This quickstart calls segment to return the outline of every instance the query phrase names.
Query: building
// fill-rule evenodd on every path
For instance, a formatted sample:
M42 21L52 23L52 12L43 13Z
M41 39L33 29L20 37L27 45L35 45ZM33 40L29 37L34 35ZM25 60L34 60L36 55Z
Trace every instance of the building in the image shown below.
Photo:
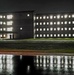
M28 38L33 38L33 11L22 11L20 12L11 12L13 13L9 12L7 13L8 12L3 13L5 12L0 13L0 38L11 39L17 39L21 38L19 39Z
M0 12L0 38L11 39L18 39L33 38L73 38L74 36L74 13L58 13L60 14L56 13L34 13L34 11L22 11L18 12Z
M34 38L70 38L74 37L74 13L58 13L60 14L56 13L43 14L41 13L42 14L38 13L40 14L35 14L34 23L34 36L35 34Z

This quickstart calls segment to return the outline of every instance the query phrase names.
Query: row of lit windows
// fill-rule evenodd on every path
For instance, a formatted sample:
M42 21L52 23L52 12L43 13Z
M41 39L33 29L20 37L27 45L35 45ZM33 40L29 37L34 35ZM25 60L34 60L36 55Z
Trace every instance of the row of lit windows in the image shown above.
M50 21L52 22L42 22L38 23L37 21L36 25L58 25L62 24L60 25L65 24L74 24L74 21L70 22L72 21L68 21L60 22L61 21L54 22Z
M36 34L36 37L74 37L74 34Z
M13 31L13 27L8 27L10 28L0 28L0 31Z
M10 25L14 24L13 23L13 21L9 21L5 22L0 21L0 25L7 25L5 24Z
M64 14L66 15L55 15L43 16L36 16L35 20L36 19L60 19L65 18L63 19L70 18L74 18L74 14L70 15Z
M63 31L64 30L66 31L69 30L67 31L74 30L74 26L73 28L68 27L70 28L65 27L63 28L58 27L56 28L51 27L49 28L37 28L36 31Z

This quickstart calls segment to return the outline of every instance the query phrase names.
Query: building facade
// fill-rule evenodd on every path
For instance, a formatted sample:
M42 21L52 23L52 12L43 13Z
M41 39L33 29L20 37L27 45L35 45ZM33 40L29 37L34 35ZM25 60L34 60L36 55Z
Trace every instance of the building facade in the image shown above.
M49 14L45 13L46 14L42 13L34 13L34 11L23 11L19 12L1 12L0 15L0 38L11 39L18 39L33 38L73 38L74 36L74 13L59 13L61 14L55 13L47 13Z
M35 21L34 24L34 34L35 34L34 38L70 38L74 37L74 14L72 13L66 13L68 14L64 13L59 14L57 13L50 13L48 14L36 14L34 20Z
M0 38L11 39L18 39L29 38L33 38L33 11L22 11L24 12L20 11L22 12L14 12L10 13L12 12L6 13L0 13Z

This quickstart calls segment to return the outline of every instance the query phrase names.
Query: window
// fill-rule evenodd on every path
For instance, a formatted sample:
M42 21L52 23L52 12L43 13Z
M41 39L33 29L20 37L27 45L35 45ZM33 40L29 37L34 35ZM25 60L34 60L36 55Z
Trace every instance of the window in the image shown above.
M0 31L2 31L2 28L0 28Z
M67 18L68 17L67 13L65 16L64 14L64 18Z
M0 21L0 24L2 24L2 21Z
M67 30L66 26L64 29Z
M39 31L38 27L36 30Z
M50 25L53 25L53 22L50 22Z
M38 25L40 23L35 23Z
M63 15L60 17L63 18Z
M49 31L49 28L47 28L47 31Z
M60 28L60 27L58 27L57 29L59 32Z
M53 17L54 16L50 15L50 19L53 19Z
M49 16L47 16L47 19L49 19Z
M61 31L63 31L63 28L61 28Z
M8 20L7 25L12 25L13 23L13 21L9 21Z
M13 17L13 15L7 15L7 19L12 19Z
M60 23L63 24L63 22Z
M71 21L69 21L69 24L71 24Z
M43 22L43 26L44 25L47 23Z
M72 24L74 24L74 21L72 21Z
M2 37L2 34L0 34L0 37Z
M0 15L0 18L2 18L2 15Z
M42 28L40 28L40 31L42 31Z
M74 30L74 27L71 29Z
M47 29L43 28L43 32L44 31Z
M70 18L71 18L71 15L67 16Z
M8 29L7 27L7 31L12 31L13 29L13 27L9 27Z
M68 29L71 30L70 26Z
M65 21L64 24L67 24L67 21Z
M69 37L71 37L71 34L69 34Z
M38 33L36 36L39 37Z
M44 37L47 35L43 34L43 38Z
M42 34L40 34L40 37L42 37Z
M50 37L53 37L53 34L50 34Z
M60 34L57 34L58 37L60 37Z
M74 33L73 36L74 38Z
M57 19L60 19L60 15L57 15Z
M56 17L57 16L54 16L54 20Z
M47 22L47 25L49 25L49 22Z
M6 31L6 28L3 28L4 31Z
M3 36L4 37L6 37L5 33Z
M43 19L46 19L46 16L43 16Z
M47 34L47 37L49 37L49 34Z
M67 37L67 34L65 34L65 37Z
M54 37L56 37L56 34L54 34Z
M57 25L60 25L60 22L58 20Z
M50 28L50 31L54 30L52 29L54 28Z
M42 19L41 15L40 18L41 19Z
M54 28L54 31L56 31L56 28Z
M40 25L42 25L42 22L40 22Z
M54 26L56 23L57 22L54 22Z
M74 14L72 14L72 18L74 18Z
M65 35L61 34L61 38L62 37Z
M36 17L36 19L39 19L39 17Z

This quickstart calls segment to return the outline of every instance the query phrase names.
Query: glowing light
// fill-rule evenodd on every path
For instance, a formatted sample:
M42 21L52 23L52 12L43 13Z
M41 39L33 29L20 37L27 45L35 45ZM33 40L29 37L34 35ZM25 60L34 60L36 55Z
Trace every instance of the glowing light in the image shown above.
M65 35L61 34L61 38L62 37Z
M1 20L0 23L1 24L2 24Z
M71 22L74 24L74 21Z
M31 14L27 14L28 18L30 15Z
M2 18L2 15L0 15L0 18Z
M47 31L49 31L49 28L47 28Z
M46 16L43 16L43 19L46 19Z
M60 23L63 24L63 22Z
M71 34L69 34L69 37L71 37Z
M54 26L56 23L57 22L54 22Z
M12 19L13 17L13 15L7 15L7 19Z
M2 28L0 28L0 31L2 31Z
M69 15L69 18L71 18L71 15Z
M4 32L6 29L7 28L3 28Z
M42 25L42 22L40 22L40 25Z
M60 28L60 27L58 27L57 29L59 32Z
M65 34L65 37L67 37L67 34Z
M57 19L60 19L60 15L57 15Z
M53 37L53 34L50 34L50 37Z
M43 26L44 25L47 23L43 22Z
M52 29L54 28L50 28L50 31L54 30Z
M49 34L47 34L47 37L49 37Z
M42 37L42 34L40 34L40 37Z
M63 18L63 16L60 17Z
M56 31L56 28L54 28L54 31Z
M41 19L42 19L41 15L40 18Z
M39 17L36 17L36 19L39 19Z
M58 20L57 25L60 25L60 22Z
M67 18L68 17L67 13L65 16L64 14L64 18Z
M35 23L38 25L40 23Z
M74 30L74 26L72 29Z
M49 16L47 16L47 19L49 19Z
M8 29L7 27L7 31L13 31L13 27L9 27Z
M13 23L13 21L9 21L8 20L7 25L12 25Z
M60 29L63 31L63 28Z
M47 29L43 28L43 32L44 31Z
M49 22L47 22L47 25L49 25Z
M50 22L50 25L53 25L53 22Z
M44 37L47 35L43 34L43 38Z
M59 37L60 37L60 34L56 35Z
M36 30L39 31L38 27Z
M53 19L53 17L54 16L50 15L50 19Z
M22 27L20 27L20 30L22 30Z
M66 26L64 29L67 30Z
M54 37L56 37L56 34L54 34Z
M74 18L74 14L72 14L72 18Z
M42 31L42 28L40 28L40 31Z
M71 24L71 21L69 21L69 24Z
M70 26L68 29L71 30Z
M67 24L67 21L65 21L64 24Z

